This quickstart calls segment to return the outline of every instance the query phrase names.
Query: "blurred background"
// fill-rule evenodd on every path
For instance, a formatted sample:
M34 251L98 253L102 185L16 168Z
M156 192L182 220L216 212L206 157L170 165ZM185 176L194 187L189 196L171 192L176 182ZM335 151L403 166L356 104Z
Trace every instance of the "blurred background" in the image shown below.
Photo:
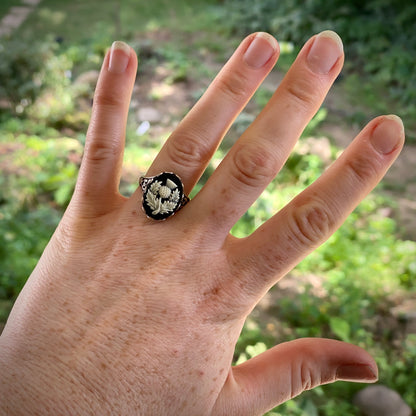
M327 243L306 259L267 295L249 318L236 348L235 362L241 362L278 343L299 337L318 336L335 338L362 346L375 356L380 369L379 385L400 393L388 396L392 390L380 390L390 403L395 400L402 410L387 415L410 415L416 408L416 168L416 3L412 0L330 1L316 0L0 0L0 331L17 296L36 263L71 197L79 168L91 107L93 92L103 56L114 40L126 40L139 55L139 69L130 109L121 191L128 196L136 188L138 175L143 174L169 134L198 98L244 36L253 31L269 31L280 41L282 54L276 67L235 122L195 191L200 187L236 139L253 120L271 96L304 42L312 35L324 29L336 30L344 40L346 64L325 102L304 133L283 171L233 229L235 236L245 236L316 179L372 117L386 113L399 114L405 122L407 141L404 151L381 185L360 205L343 226ZM365 396L363 385L338 383L308 392L272 411L268 415L327 416L370 414L371 397Z

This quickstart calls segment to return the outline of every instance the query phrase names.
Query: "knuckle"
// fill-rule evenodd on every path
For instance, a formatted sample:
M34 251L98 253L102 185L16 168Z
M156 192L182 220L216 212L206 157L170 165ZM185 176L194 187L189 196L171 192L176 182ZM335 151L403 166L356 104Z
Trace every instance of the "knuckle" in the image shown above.
M316 247L329 236L334 227L335 222L334 217L327 204L323 201L316 198L294 207L291 214L291 229L292 235L301 247Z
M353 158L348 158L345 163L347 172L351 177L353 182L361 185L365 185L369 183L377 174L378 170L377 161L375 158L365 157L361 155L359 157Z
M278 163L275 155L267 148L251 144L249 145L240 146L233 154L233 168L232 175L236 180L246 186L255 187L263 186L271 181L275 175L278 169Z
M247 85L248 85L246 76L240 71L236 72L238 73L233 73L232 76L228 76L220 77L217 81L217 88L228 98L234 101L239 102L247 96Z
M118 154L118 150L115 146L109 145L106 141L102 140L96 138L90 142L86 147L85 152L85 157L90 161L97 162L106 161L113 158Z
M317 100L317 96L316 92L317 90L315 85L311 88L312 84L305 79L297 79L296 82L289 82L286 88L287 93L291 101L302 108L309 108L315 106Z
M122 97L116 92L106 91L105 93L103 92L97 92L95 95L93 100L94 104L100 107L119 107L123 105L124 101Z
M200 139L195 135L176 135L170 142L167 148L167 153L171 162L180 166L200 167L203 164L211 157L211 150L208 144L204 140Z
M310 390L322 384L320 373L312 366L307 362L301 362L300 364L293 366L291 378L292 378L292 397L296 396L304 391Z

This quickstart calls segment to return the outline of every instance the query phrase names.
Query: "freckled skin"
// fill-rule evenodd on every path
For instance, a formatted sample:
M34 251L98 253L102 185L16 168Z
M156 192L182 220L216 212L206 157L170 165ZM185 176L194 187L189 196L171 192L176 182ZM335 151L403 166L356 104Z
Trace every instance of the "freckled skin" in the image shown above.
M63 398L71 398L71 391L67 391L69 381L64 374L71 374L71 379L84 388L84 400L77 395L72 397L86 413L92 405L95 414L123 414L123 404L115 400L127 383L140 392L140 400L131 393L129 404L138 410L139 414L154 414L154 409L149 410L151 399L161 386L168 391L169 409L168 413L161 400L159 414L195 414L208 415L215 404L215 398L225 381L226 373L220 374L223 367L231 365L233 346L238 337L240 327L230 335L227 324L222 330L216 325L206 323L204 310L208 311L205 298L217 297L221 290L217 287L204 289L199 280L194 282L188 279L182 284L178 261L189 270L200 269L210 270L196 242L180 233L174 244L160 242L157 249L163 255L146 257L146 252L136 241L135 230L120 226L119 237L121 244L103 229L98 230L83 241L71 246L71 257L63 259L59 252L48 252L44 255L55 257L56 266L48 281L50 298L48 311L42 311L42 303L32 303L29 309L21 310L18 303L13 314L27 313L33 329L23 338L13 339L11 360L19 360L27 356L25 369L16 369L23 381L27 377L34 386L48 386L47 393L36 392L57 414L67 415ZM97 255L104 260L99 266L103 280L89 275L82 291L78 292L79 280L83 280L83 274L77 266L78 258L97 256L96 249L100 241L108 241L108 236L114 240ZM60 357L55 366L47 366L47 371L31 371L39 365L39 360L31 360L33 350L41 351L47 346L49 356ZM93 402L96 394L118 403L108 413L105 402ZM31 283L40 279L45 265L42 258L31 278ZM193 378L192 396L182 401L182 392ZM123 255L123 250L131 250L135 244L136 257L132 259ZM155 375L152 381L143 383L142 372ZM214 352L222 349L224 344L230 347L219 359ZM144 349L146 345L152 345L151 357ZM169 366L172 376L159 370ZM24 303L26 293L21 293L20 306ZM53 239L60 239L59 228ZM208 385L211 393L204 395ZM170 232L167 226L163 236ZM178 248L187 255L178 254ZM66 282L64 288L60 284L61 280ZM41 411L34 406L32 412ZM105 261L112 256L111 264ZM79 326L88 321L87 327ZM57 332L66 335L56 337ZM52 299L62 299L58 303ZM117 381L117 373L122 377ZM13 330L12 324L7 330Z

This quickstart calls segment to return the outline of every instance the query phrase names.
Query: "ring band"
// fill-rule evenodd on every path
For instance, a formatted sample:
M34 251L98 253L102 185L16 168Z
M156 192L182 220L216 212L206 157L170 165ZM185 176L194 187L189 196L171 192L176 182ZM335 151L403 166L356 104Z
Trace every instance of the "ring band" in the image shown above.
M185 205L190 200L184 193L184 188L181 179L175 174L171 172L163 172L158 175L150 177L139 177L139 183L143 193L142 206L145 213L148 217L154 220L164 220L173 215Z

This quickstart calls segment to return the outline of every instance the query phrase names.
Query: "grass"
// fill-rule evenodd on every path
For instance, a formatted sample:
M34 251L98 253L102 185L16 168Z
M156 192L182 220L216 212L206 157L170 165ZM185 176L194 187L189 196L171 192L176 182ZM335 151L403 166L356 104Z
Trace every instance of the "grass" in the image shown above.
M214 0L176 0L174 6L167 0L142 1L128 0L93 0L86 2L82 0L74 0L70 2L63 0L43 0L36 10L27 20L21 29L22 36L29 37L35 32L37 37L42 39L47 36L58 37L69 44L80 43L88 43L98 35L101 36L106 35L112 39L129 38L146 31L160 29L168 30L177 29L192 31L203 28L207 26L207 15L201 5L214 4Z
M161 48L157 53L174 62L176 66L190 66L189 58L199 53L214 52L222 62L227 55L233 42L233 38L221 36L221 25L217 25L218 17L217 0L176 0L172 2L168 0L141 1L131 0L93 0L86 2L82 0L43 0L23 24L14 36L24 43L30 44L35 34L37 42L57 40L62 49L77 48L81 57L75 74L92 68L88 63L93 53L102 56L114 40L124 40L131 44L139 54L142 47ZM197 70L201 69L197 59L193 64Z

